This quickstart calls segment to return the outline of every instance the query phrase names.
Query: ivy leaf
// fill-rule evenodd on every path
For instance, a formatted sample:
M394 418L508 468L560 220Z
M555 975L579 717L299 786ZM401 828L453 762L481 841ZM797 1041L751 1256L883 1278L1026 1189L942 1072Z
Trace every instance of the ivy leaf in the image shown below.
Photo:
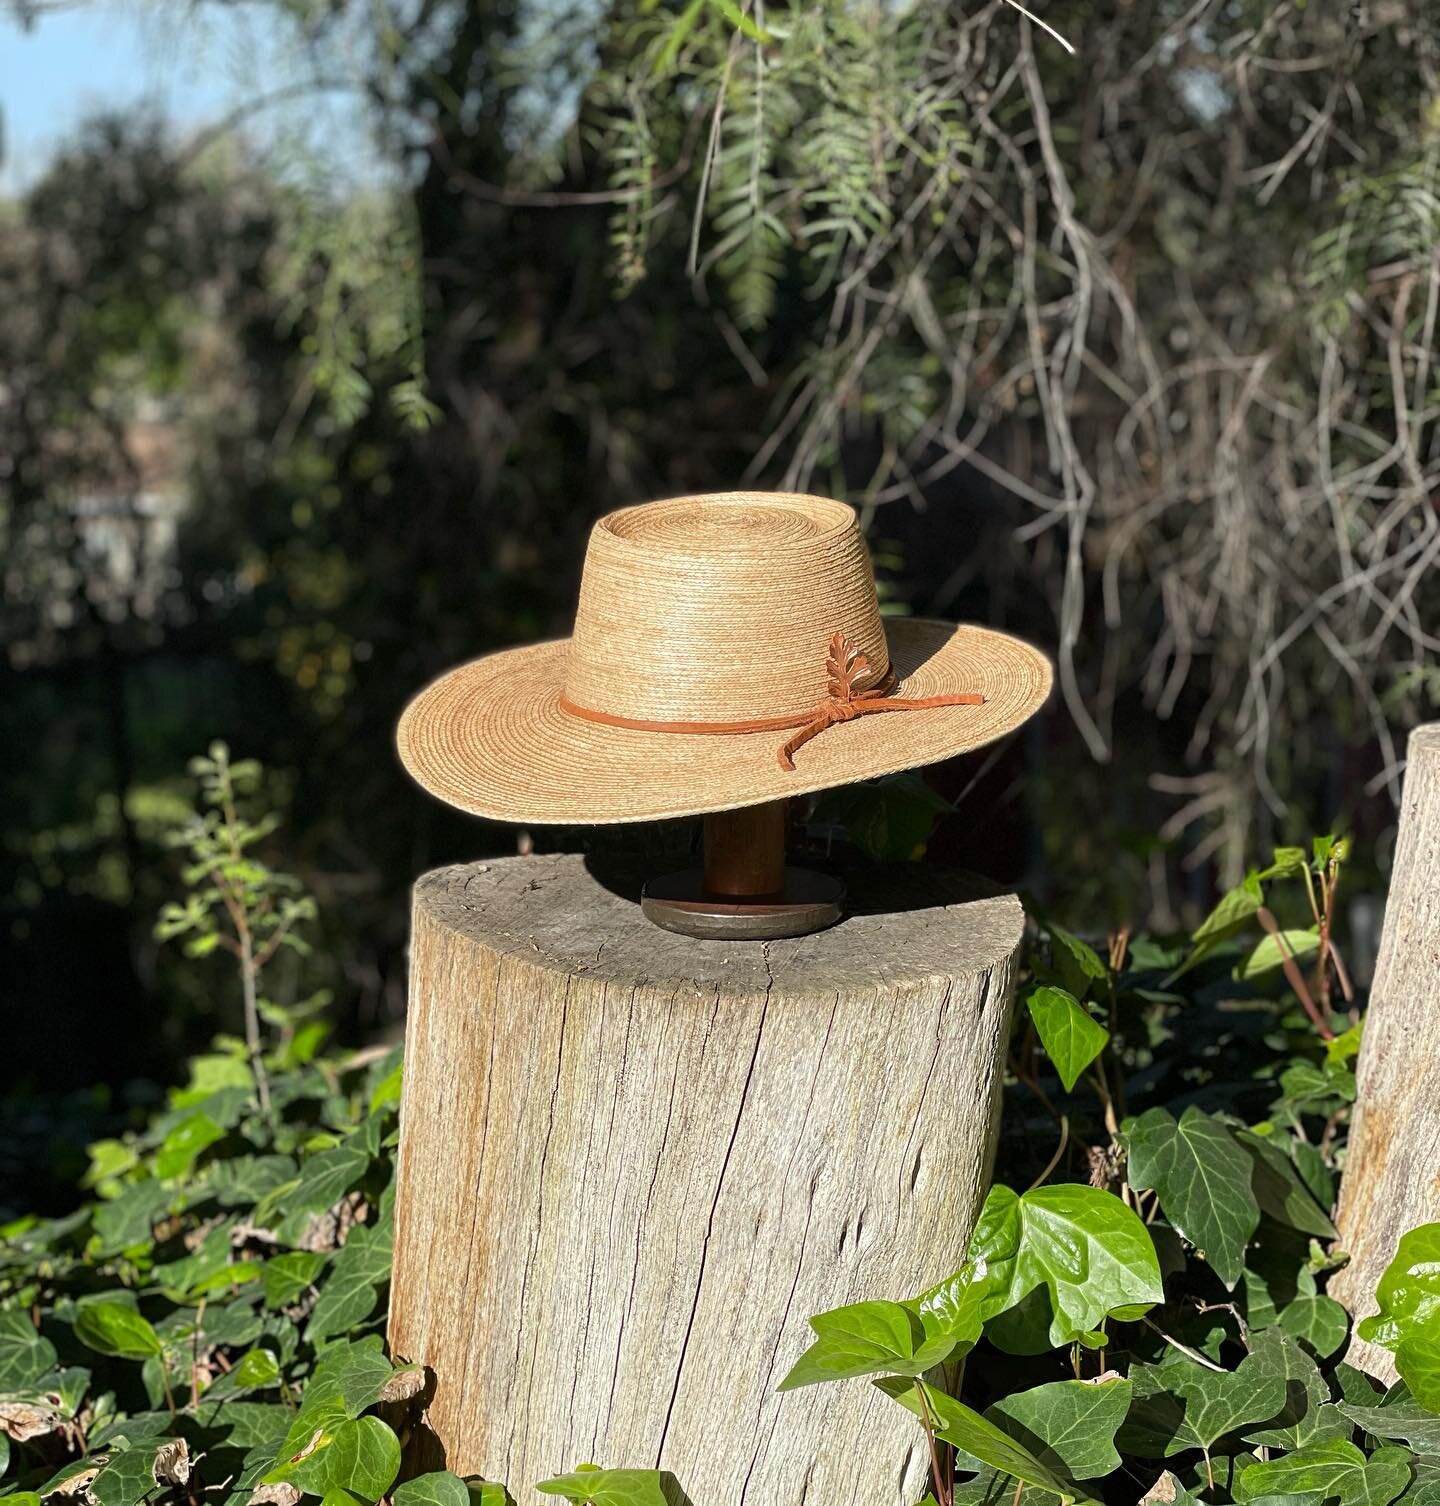
M996 1472L1059 1497L1062 1503L1090 1501L1081 1487L1042 1461L994 1423L940 1390L922 1382L892 1376L879 1378L872 1384L918 1416L923 1416L919 1392L923 1388L925 1405L938 1438Z
M1379 1381L1347 1362L1343 1361L1335 1367L1332 1379L1342 1401L1362 1407L1378 1406L1387 1395L1387 1388ZM1403 1388L1396 1388L1402 1396L1407 1394Z
M284 1198L284 1212L287 1219L298 1213L319 1212L329 1209L364 1176L369 1164L370 1157L366 1150L347 1141L312 1156L302 1164L298 1185Z
M1335 1107L1354 1101L1356 1076L1347 1064L1320 1067L1309 1061L1301 1060L1293 1063L1282 1072L1279 1080L1282 1093L1281 1104L1287 1113L1296 1118L1307 1113L1331 1113Z
M1192 935L1192 949L1182 964L1167 976L1166 986L1172 984L1211 954L1219 945L1245 927L1265 901L1258 873L1250 872L1242 883L1226 893Z
M1310 1446L1269 1462L1252 1464L1240 1472L1233 1488L1236 1501L1242 1504L1273 1496L1337 1497L1340 1506L1386 1506L1406 1489L1412 1474L1410 1455L1403 1448L1383 1447L1368 1459L1355 1444L1339 1438Z
M1401 1498L1407 1506L1440 1506L1440 1463L1434 1459L1423 1457L1413 1460L1413 1481Z
M1407 1397L1382 1405L1363 1405L1347 1401L1338 1402L1338 1410L1372 1437L1403 1442L1417 1454L1440 1455L1440 1416Z
M776 1389L786 1391L817 1382L873 1375L883 1371L903 1375L919 1375L950 1356L957 1342L932 1319L929 1325L915 1305L884 1301L869 1301L846 1306L812 1317L809 1322L818 1337Z
M1274 1139L1243 1128L1235 1131L1235 1138L1253 1157L1252 1187L1262 1212L1291 1227L1324 1239L1336 1238L1337 1231L1327 1215L1317 1204L1289 1157Z
M1095 1334L1108 1317L1131 1321L1164 1299L1157 1254L1149 1232L1134 1212L1117 1195L1077 1183L1033 1188L1018 1199L1019 1238L1002 1307L1013 1307L1036 1288L1044 1287L1051 1306L1050 1343L1060 1348Z
M227 1160L221 1159L209 1163L197 1174L205 1188L222 1207L254 1207L275 1190L296 1179L296 1165L291 1157L278 1155L243 1155Z
M170 1131L156 1154L154 1165L156 1175L163 1179L179 1178L188 1173L201 1153L211 1145L224 1138L225 1132L208 1114L197 1112L188 1116Z
M1093 1342L1106 1318L1133 1319L1164 1298L1155 1246L1144 1224L1117 1196L1089 1186L1063 1184L1033 1189L1021 1196L999 1185L991 1189L971 1243L965 1267L910 1305L930 1333L943 1333L967 1347L978 1337L979 1325L1018 1309L1047 1313L1050 1345L1057 1347L1078 1341Z
M393 1239L389 1231L361 1226L353 1229L335 1260L332 1271L311 1314L306 1331L306 1341L317 1346L334 1336L356 1328L371 1316L379 1300L378 1287L389 1280L393 1254Z
M162 1355L163 1347L154 1327L135 1309L120 1303L99 1301L85 1304L77 1313L74 1326L75 1336L88 1347L104 1355L133 1359L141 1359Z
M367 1415L347 1420L342 1405L337 1399L321 1407L304 1407L287 1433L274 1466L264 1477L263 1484L288 1483L304 1492L321 1496L336 1490L347 1491L365 1501L377 1501L389 1489L400 1469L400 1445L393 1431L377 1417Z
M1133 1395L1130 1381L1118 1378L1096 1381L1069 1380L1045 1384L1001 1399L986 1409L985 1416L1017 1441L1022 1443L1043 1463L1075 1480L1099 1478L1120 1467L1121 1459L1114 1446L1115 1435L1125 1418Z
M87 1487L85 1495L100 1506L133 1506L158 1487L154 1464L160 1447L159 1442L149 1442L143 1445L122 1449L112 1454Z
M0 1315L0 1392L22 1391L54 1367L57 1357L54 1346L39 1333L26 1314L14 1311L2 1311Z
M356 1418L379 1400L391 1380L400 1372L384 1354L382 1341L377 1334L360 1341L333 1345L327 1348L318 1361L304 1392L301 1416L310 1410L338 1406L347 1417Z
M1345 1308L1337 1301L1313 1290L1314 1276L1310 1278L1311 1291L1301 1291L1279 1314L1279 1325L1284 1331L1303 1343L1321 1360L1329 1358L1343 1347L1349 1335L1350 1321Z
M979 1339L985 1319L999 1311L1013 1274L1013 1262L1021 1236L1018 1196L1008 1186L991 1186L967 1247L965 1261L956 1273L922 1295L916 1304L925 1327L945 1333L967 1349Z
M84 1458L67 1462L40 1485L35 1493L43 1500L48 1500L57 1494L72 1495L99 1472L97 1464ZM62 1491L60 1487L69 1485L69 1489Z
M1257 875L1261 880L1276 877L1293 877L1299 875L1307 865L1307 856L1303 847L1284 846L1273 849L1272 864Z
M392 1506L470 1506L469 1492L464 1480L449 1471L439 1471L421 1475L396 1486L390 1497Z
M281 1380L281 1371L275 1356L268 1349L258 1348L247 1352L238 1360L230 1371L216 1379L206 1392L207 1399L217 1401L223 1398L278 1386Z
M368 1106L369 1112L373 1114L390 1105L400 1103L403 1079L403 1062L397 1061L394 1066L376 1085L370 1095Z
M1250 873L1240 884L1227 892L1191 936L1194 944L1215 943L1234 934L1246 925L1263 903L1263 892L1258 874Z
M1233 974L1238 981L1249 981L1262 976L1280 967L1287 954L1298 962L1315 952L1319 945L1318 929L1312 926L1304 929L1286 930L1277 934L1267 933L1237 966Z
M1396 1254L1382 1276L1375 1293L1380 1312L1361 1321L1356 1330L1361 1338L1393 1351L1397 1369L1417 1403L1440 1413L1440 1223L1429 1223L1408 1231L1400 1240Z
M261 1274L265 1307L274 1309L291 1305L310 1287L326 1264L327 1257L319 1252L295 1251L276 1256L265 1262Z
M667 1506L660 1471L641 1469L601 1469L594 1466L582 1466L568 1474L539 1482L534 1487L542 1493L560 1496L569 1501L598 1503L602 1506Z
M1168 1221L1203 1254L1226 1287L1233 1291L1244 1269L1244 1251L1259 1225L1261 1209L1252 1188L1252 1161L1226 1125L1192 1105L1186 1108L1178 1121L1166 1108L1152 1108L1131 1122L1124 1131L1131 1186L1155 1191Z
M472 1477L465 1480L470 1506L513 1506L512 1500L504 1486L498 1483L486 1481Z
M1067 1091L1072 1091L1082 1072L1102 1051L1110 1038L1108 1032L1092 1018L1071 993L1062 988L1047 985L1032 991L1026 1002L1041 1042Z
M1107 969L1095 950L1081 939L1053 922L1046 922L1046 929L1052 941L1052 955L1062 982L1071 994L1078 998L1085 996L1091 982L1103 982L1107 976Z
M1177 1352L1158 1365L1134 1365L1130 1372L1135 1398L1118 1440L1121 1450L1147 1458L1170 1457L1194 1448L1207 1452L1222 1437L1280 1414L1286 1402L1287 1386L1283 1376L1251 1354L1233 1371L1215 1371Z
M100 1206L94 1216L94 1229L99 1241L98 1255L105 1256L152 1242L154 1220L171 1199L174 1192L157 1178L152 1177L125 1188L115 1199Z
M1293 1140L1287 1145L1297 1172L1308 1191L1323 1210L1334 1206L1336 1199L1336 1176L1326 1164L1324 1157L1318 1148L1303 1141Z
M1264 1425L1244 1432L1244 1441L1260 1446L1293 1450L1338 1436L1348 1436L1349 1428L1344 1418L1330 1401L1330 1391L1313 1358L1285 1333L1274 1327L1254 1336L1251 1358L1258 1373L1277 1376L1282 1385L1282 1401L1276 1413L1264 1419Z
M1363 1020L1326 1043L1326 1065L1331 1066L1347 1062L1358 1056L1360 1048L1363 1028Z

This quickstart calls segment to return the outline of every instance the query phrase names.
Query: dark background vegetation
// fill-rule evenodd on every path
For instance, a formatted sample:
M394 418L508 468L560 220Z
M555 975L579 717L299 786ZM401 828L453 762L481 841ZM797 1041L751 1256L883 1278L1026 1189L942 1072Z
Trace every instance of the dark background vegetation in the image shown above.
M554 11L544 44L510 0L403 6L346 82L374 118L375 173L348 186L279 162L238 125L196 137L159 120L95 118L0 217L0 747L0 990L5 1004L3 1175L38 1181L142 1080L172 1080L185 1051L235 1020L231 983L152 939L178 863L158 838L190 797L185 761L217 736L267 767L284 860L318 897L321 935L292 989L332 988L342 1040L394 1033L403 1014L407 884L436 863L516 850L516 832L457 817L415 791L396 765L390 734L407 696L456 660L567 629L586 532L600 512L638 499L746 485L804 487L861 504L890 608L1002 625L1062 654L1066 682L1042 719L1008 747L926 775L957 808L938 822L927 855L1019 884L1079 929L1184 925L1267 844L1338 826L1357 837L1352 894L1381 894L1404 728L1434 710L1437 534L1437 25L1430 5L1069 0L1044 12L1078 47L1072 59L1001 3L898 13L837 4L771 11L769 41L738 31L719 4L690 17L627 5ZM298 76L320 79L347 9L290 7L304 45ZM587 842L588 833L535 832L537 845ZM1375 907L1356 908L1361 966Z

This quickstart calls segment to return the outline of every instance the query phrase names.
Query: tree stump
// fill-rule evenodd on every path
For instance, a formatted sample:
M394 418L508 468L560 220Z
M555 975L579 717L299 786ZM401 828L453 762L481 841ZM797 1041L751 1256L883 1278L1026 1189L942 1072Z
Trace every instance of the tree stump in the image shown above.
M1357 1095L1337 1217L1341 1245L1353 1258L1330 1283L1330 1292L1359 1318L1375 1311L1374 1290L1403 1233L1418 1224L1440 1219L1440 1074L1434 1066L1440 1054L1440 802L1440 722L1417 728L1410 736L1399 829L1377 963L1357 1066ZM1397 1378L1392 1353L1356 1338L1346 1357L1388 1384Z
M390 1338L394 1351L434 1372L415 1465L502 1481L520 1503L540 1501L533 1483L579 1464L668 1470L693 1506L910 1505L923 1493L928 1464L922 1434L909 1415L862 1380L777 1395L775 1387L810 1342L809 1315L859 1299L910 1297L957 1268L989 1180L1022 912L1017 899L957 875L911 868L882 876L832 931L782 942L734 943L680 939L646 922L633 900L569 855L451 866L422 877L415 891Z

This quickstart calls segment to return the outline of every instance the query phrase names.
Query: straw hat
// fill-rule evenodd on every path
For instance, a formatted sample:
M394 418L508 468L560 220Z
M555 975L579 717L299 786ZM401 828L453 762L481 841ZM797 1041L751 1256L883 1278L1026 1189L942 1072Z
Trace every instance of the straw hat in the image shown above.
M592 825L698 814L755 804L915 767L978 748L1016 729L1043 705L1052 671L1045 655L1013 636L977 626L880 616L869 554L852 508L832 500L790 494L730 493L673 499L624 508L598 520L589 539L573 636L493 654L449 671L414 698L401 719L396 740L404 767L429 792L466 812L503 821Z

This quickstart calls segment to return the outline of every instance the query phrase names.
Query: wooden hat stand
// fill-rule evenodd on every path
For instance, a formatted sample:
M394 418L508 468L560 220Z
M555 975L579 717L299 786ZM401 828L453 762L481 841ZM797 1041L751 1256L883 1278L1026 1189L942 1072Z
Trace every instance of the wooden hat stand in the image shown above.
M785 865L787 801L783 799L704 816L703 866L648 881L640 903L646 918L667 930L699 939L765 941L805 935L828 927L840 919L845 887L839 880L812 870Z

